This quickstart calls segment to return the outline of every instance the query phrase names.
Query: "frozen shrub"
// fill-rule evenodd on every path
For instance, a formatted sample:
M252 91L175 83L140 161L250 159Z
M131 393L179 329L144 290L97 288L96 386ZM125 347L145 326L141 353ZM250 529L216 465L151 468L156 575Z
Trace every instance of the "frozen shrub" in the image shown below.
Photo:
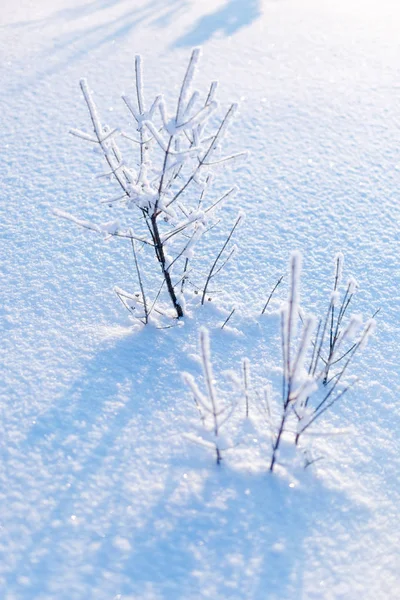
M180 90L175 108L170 113L162 96L156 96L150 103L146 102L143 86L141 57L137 56L135 62L135 99L123 95L123 100L136 124L136 131L129 135L104 123L86 80L81 80L80 87L90 115L91 127L89 133L74 129L70 132L83 140L98 146L107 166L107 175L113 180L117 194L104 201L110 205L118 204L139 214L140 218L134 227L128 222L133 220L127 215L127 224L121 225L118 221L104 224L94 224L74 217L62 211L57 211L58 215L105 236L128 240L132 251L139 289L132 294L116 287L116 293L126 307L146 324L165 292L172 305L174 317L181 318L184 313L184 292L193 272L198 277L203 276L204 281L196 290L204 304L209 283L235 251L226 249L233 233L240 222L240 215L228 229L226 242L209 269L199 266L194 262L196 245L205 233L225 219L219 217L220 208L236 191L235 186L216 197L211 196L212 174L215 169L244 154L221 155L221 146L238 106L233 103L219 122L215 117L217 82L212 82L203 99L198 91L192 91L192 84L200 53L196 48L192 53ZM149 274L154 258L161 274L160 283L151 294L145 290L144 276ZM134 149L135 159L127 158ZM159 306L158 312L165 313Z
M303 318L299 302L299 292L301 265L301 256L297 253L293 253L290 261L288 298L281 310L282 380L282 403L281 416L273 436L270 470L273 471L278 455L282 436L287 430L295 432L295 440L296 446L302 434L346 393L355 382L349 383L343 379L357 351L364 348L375 327L375 322L372 317L363 324L360 315L353 315L345 320L351 302L356 289L356 281L351 278L346 286L342 301L340 298L340 286L343 264L343 256L339 253L335 258L335 269L333 289L330 298L327 312L324 318L317 321L314 317Z

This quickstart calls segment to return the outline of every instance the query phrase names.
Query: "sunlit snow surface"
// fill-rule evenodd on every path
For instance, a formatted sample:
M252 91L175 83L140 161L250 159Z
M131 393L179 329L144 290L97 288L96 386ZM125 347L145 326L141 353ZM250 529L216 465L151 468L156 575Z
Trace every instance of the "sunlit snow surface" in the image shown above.
M1 260L0 597L6 600L51 600L343 599L383 600L400 597L399 520L400 331L399 270L400 119L399 4L390 0L225 0L128 0L25 0L0 3ZM251 150L250 160L221 175L216 194L225 183L239 184L241 191L225 210L230 223L240 207L248 216L236 239L241 253L217 282L226 307L237 306L231 330L220 330L223 319L216 308L199 311L180 328L136 332L112 291L113 285L134 286L133 262L125 244L104 241L53 215L53 207L102 223L114 217L113 210L97 202L104 197L103 182L94 177L104 168L90 146L68 135L70 127L88 128L88 120L77 81L86 76L112 126L130 124L119 96L133 90L133 56L140 52L144 56L147 93L175 96L192 45L204 46L198 85L219 79L221 105L239 101L242 109L229 138L227 151ZM295 248L303 252L302 300L308 311L320 311L330 291L333 255L340 250L345 256L345 272L359 281L357 309L368 317L379 308L377 333L354 368L361 381L316 429L320 433L342 428L344 435L313 438L314 451L325 458L303 472L268 474L269 438L246 432L253 445L236 449L218 469L207 450L189 443L183 435L197 428L196 409L179 373L184 369L198 376L198 325L209 325L215 373L239 366L243 355L252 360L259 377L277 375L277 318L257 319L264 302ZM222 231L213 233L211 257L223 239Z

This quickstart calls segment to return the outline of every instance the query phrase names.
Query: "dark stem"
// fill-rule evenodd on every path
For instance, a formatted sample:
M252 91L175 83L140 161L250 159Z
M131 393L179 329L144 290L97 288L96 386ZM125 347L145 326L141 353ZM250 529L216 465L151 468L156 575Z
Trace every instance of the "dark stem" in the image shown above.
M237 308L233 308L231 312L227 318L222 325L221 328L222 329L224 328L230 319L233 315L236 309Z
M218 445L215 446L216 450L216 461L217 465L221 465L220 464L222 460L222 455L220 450L218 446Z
M285 423L287 416L287 410L288 409L284 408L283 416L282 417L280 427L278 432L277 437L273 446L273 449L270 467L269 469L271 473L273 471L276 460L276 454L278 450L280 444L280 440L283 432Z
M261 313L262 314L264 314L274 293L282 281L283 280L283 276L281 276L273 288L269 295L266 303Z
M181 306L178 301L168 268L167 269L163 244L160 235L158 227L157 218L157 214L152 214L151 221L152 233L154 237L156 255L161 267L163 275L172 303L177 314L177 318L183 317L183 310Z
M186 282L188 267L189 260L190 259L186 258L184 268L182 281L181 286L181 293L183 293L184 289L185 282Z
M142 294L145 316L145 324L147 324L148 323L149 315L147 303L144 288L137 256L135 245L135 243L133 239L131 239L132 248L137 275L140 288Z

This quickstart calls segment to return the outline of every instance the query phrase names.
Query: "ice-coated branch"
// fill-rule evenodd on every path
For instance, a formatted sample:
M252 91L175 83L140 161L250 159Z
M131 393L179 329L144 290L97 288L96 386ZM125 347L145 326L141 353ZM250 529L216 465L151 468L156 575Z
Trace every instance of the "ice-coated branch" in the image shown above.
M143 92L142 69L142 60L140 55L135 55L135 75L136 83L137 99L140 116L144 113L144 96Z
M191 391L196 405L200 414L200 417L204 427L210 430L213 436L213 446L215 450L216 458L216 463L219 465L222 459L222 452L220 444L220 431L230 418L235 407L235 403L226 404L222 404L217 392L215 385L210 352L210 342L209 333L207 329L201 327L199 336L200 350L200 356L202 367L204 381L207 393L203 394L192 375L186 372L182 376L184 381Z
M206 166L213 166L223 164L227 162L235 160L239 158L248 157L248 153L246 152L241 152L239 153L233 154L219 159L214 161L204 162L203 165Z
M299 288L301 268L301 254L298 252L293 252L290 259L290 269L289 273L290 281L290 290L287 307L287 317L285 323L284 333L286 337L285 343L286 353L287 373L290 380L292 364L291 359L291 347L292 337L296 334L299 297ZM290 395L290 381L288 382L288 398Z
M374 320L370 319L366 324L364 329L359 340L355 345L352 351L348 356L346 361L340 372L336 378L334 383L332 387L328 392L323 399L318 405L315 410L317 413L321 408L330 398L340 382L346 372L349 365L353 359L357 351L364 348L370 336L371 336L375 329L376 324Z
M81 90L88 108L95 135L110 169L118 183L127 196L129 196L129 190L124 175L119 173L118 168L120 165L120 161L114 145L113 152L106 143L108 141L110 132L107 131L101 124L100 117L98 113L97 108L88 86L86 79L81 79L80 84Z
M211 404L211 409L214 421L214 433L217 438L219 430L218 427L218 421L217 416L219 412L217 405L217 398L215 389L210 356L210 343L208 330L203 327L200 331L200 345L202 362L205 380L208 392L208 396Z
M72 222L81 227L104 235L138 241L147 245L154 246L149 240L135 235L130 231L128 232L120 231L118 222L115 221L98 225L86 220L80 219L64 211L57 209L53 209L54 214L62 218Z
M213 101L215 101L214 100L218 86L218 82L217 81L213 81L210 86L210 88L206 101L206 105Z
M181 123L184 113L185 109L185 105L188 101L190 90L194 76L196 67L198 63L201 54L200 48L194 48L192 52L189 62L182 84L178 100L176 115L176 124L178 127Z
M301 256L299 252L293 252L290 258L289 273L289 289L288 300L281 312L281 335L283 368L282 391L282 413L276 436L272 446L272 454L269 469L272 472L276 463L283 434L285 430L285 426L295 405L304 404L306 397L316 389L314 379L305 373L304 364L306 356L309 351L311 344L312 333L315 326L315 319L309 318L305 321L296 350L292 348L294 344L297 331L297 319L299 312L299 295L301 264Z

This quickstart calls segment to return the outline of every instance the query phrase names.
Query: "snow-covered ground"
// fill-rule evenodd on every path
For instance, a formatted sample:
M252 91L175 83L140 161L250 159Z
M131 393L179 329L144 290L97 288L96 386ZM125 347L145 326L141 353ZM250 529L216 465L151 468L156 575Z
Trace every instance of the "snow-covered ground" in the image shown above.
M4 1L0 5L1 238L0 597L6 600L177 600L394 599L400 597L399 518L400 328L399 309L400 72L398 38L400 10L396 0L37 0ZM238 101L242 108L227 141L227 151L251 150L251 158L222 174L216 190L228 181L240 186L240 194L223 210L232 223L239 207L248 215L235 240L241 251L217 281L226 307L237 306L230 329L220 329L223 318L213 303L186 319L182 328L135 330L111 289L115 286L134 288L133 261L124 243L106 242L53 215L54 207L101 222L111 219L114 211L98 201L102 198L101 162L89 145L69 135L70 127L89 128L88 117L77 82L86 76L111 126L129 122L120 95L133 90L134 54L141 53L145 61L146 93L175 96L192 46L204 47L198 86L218 78L221 106ZM352 367L361 380L314 430L324 434L340 429L343 435L310 438L317 456L325 457L305 471L268 473L269 439L258 427L245 431L247 447L237 447L218 468L211 453L184 438L198 426L196 408L180 373L188 370L200 380L198 326L210 327L214 369L218 379L226 368L239 369L243 355L252 361L255 379L276 377L280 327L276 317L258 318L267 296L296 248L303 253L302 299L306 310L319 312L325 307L332 281L333 257L339 250L345 255L345 276L354 275L360 284L354 308L368 317L380 308L375 336ZM214 232L210 257L225 239L223 230Z

